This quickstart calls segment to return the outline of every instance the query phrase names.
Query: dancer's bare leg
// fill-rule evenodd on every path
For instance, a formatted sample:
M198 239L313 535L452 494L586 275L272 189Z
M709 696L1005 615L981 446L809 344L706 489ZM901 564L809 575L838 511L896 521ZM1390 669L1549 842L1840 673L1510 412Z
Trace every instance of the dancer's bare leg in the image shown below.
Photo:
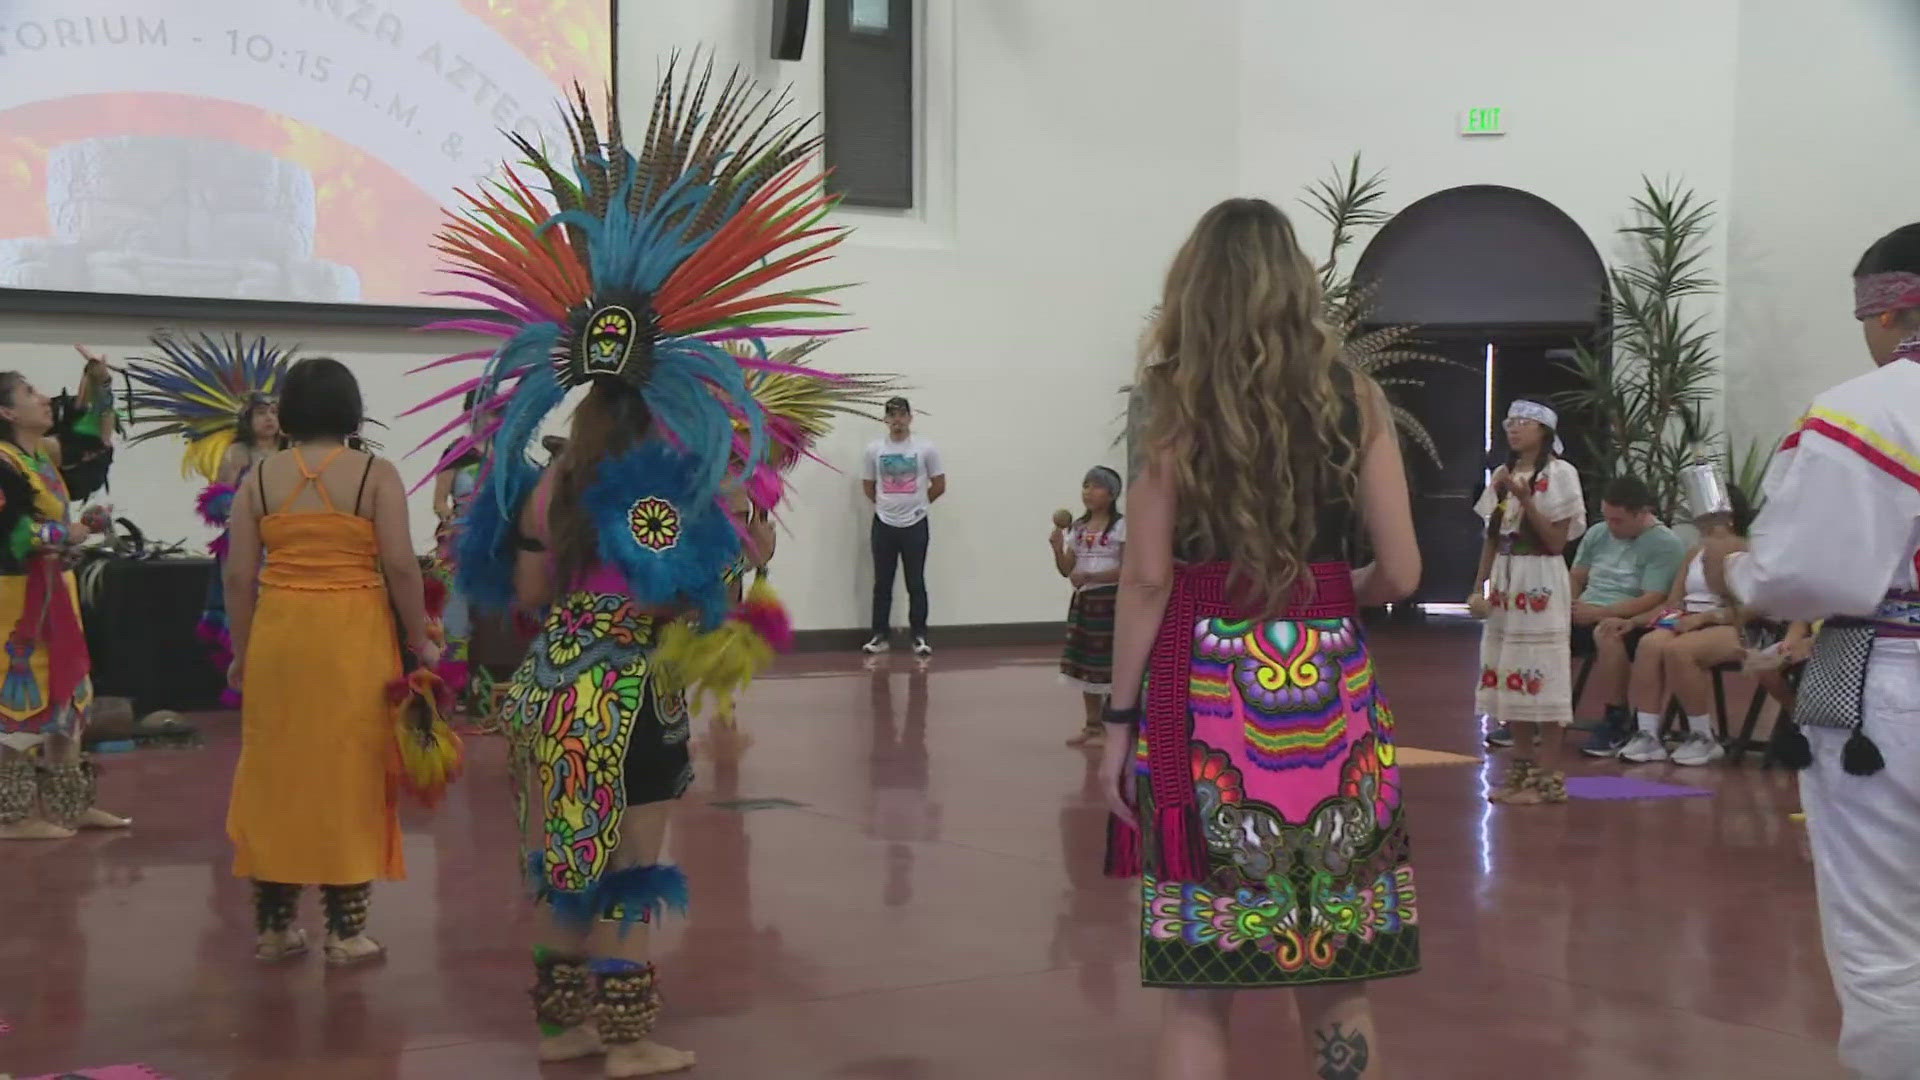
M1090 693L1082 693L1084 716L1082 729L1066 742L1069 747L1098 747L1104 745L1105 737L1103 717L1106 698L1104 694Z
M1295 995L1301 1026L1307 1040L1311 1074L1317 1080L1382 1080L1387 1074L1383 1064L1368 997L1363 982L1296 990Z
M1165 991L1160 1035L1156 1055L1155 1080L1227 1080L1229 1059L1228 1026L1233 992L1208 990Z
M606 1076L617 1078L641 1077L681 1071L695 1065L695 1054L661 1045L649 1037L659 1005L651 962L651 923L634 923L623 933L617 925L602 922L596 925L587 939L588 953L597 960L621 962L631 967L628 975L600 975L599 1033L607 1048ZM661 801L627 809L614 862L621 868L659 863L674 803Z

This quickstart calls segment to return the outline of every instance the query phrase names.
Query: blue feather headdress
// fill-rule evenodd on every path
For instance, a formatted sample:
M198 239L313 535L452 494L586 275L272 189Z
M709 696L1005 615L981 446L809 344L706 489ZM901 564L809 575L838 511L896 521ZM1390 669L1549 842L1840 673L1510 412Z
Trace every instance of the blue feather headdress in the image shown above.
M646 137L636 149L624 145L618 112L610 109L605 140L579 91L568 121L573 153L565 171L539 148L515 139L528 164L547 181L545 197L510 173L505 182L471 195L438 237L454 274L480 286L446 294L484 304L500 315L435 324L499 338L499 347L462 353L427 366L480 363L481 371L415 407L417 411L472 393L472 406L425 442L467 428L448 455L489 443L480 489L459 528L456 583L477 605L500 606L511 600L512 534L518 513L540 477L531 451L543 424L574 387L611 382L642 398L652 426L622 457L602 463L586 494L602 560L619 568L637 599L649 604L692 602L712 624L724 609L721 571L739 555L739 535L724 504L723 491L742 488L771 453L766 412L748 384L750 371L829 381L840 378L816 368L769 359L766 341L835 333L790 324L836 314L829 287L787 288L785 277L821 262L846 233L822 222L834 201L808 163L820 141L806 120L785 118L786 105L736 71L709 102L711 63L679 75L672 64L659 85ZM659 548L663 504L678 529L676 543Z
M240 436L240 418L256 400L273 399L296 351L276 344L263 337L180 335L162 331L149 338L158 356L132 358L125 367L133 386L128 396L130 415L147 426L132 438L134 442L177 436L187 441L182 473L199 474L211 483L216 479L225 453Z

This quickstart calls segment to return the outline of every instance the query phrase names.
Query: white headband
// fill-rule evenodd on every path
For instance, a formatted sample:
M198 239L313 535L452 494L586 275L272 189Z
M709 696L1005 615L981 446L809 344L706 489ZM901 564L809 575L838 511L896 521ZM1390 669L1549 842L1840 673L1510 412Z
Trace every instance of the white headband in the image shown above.
M1564 444L1557 434L1559 423L1558 415L1552 408L1535 401L1521 399L1511 402L1507 419L1522 419L1537 422L1555 433L1553 449L1556 454L1564 456Z

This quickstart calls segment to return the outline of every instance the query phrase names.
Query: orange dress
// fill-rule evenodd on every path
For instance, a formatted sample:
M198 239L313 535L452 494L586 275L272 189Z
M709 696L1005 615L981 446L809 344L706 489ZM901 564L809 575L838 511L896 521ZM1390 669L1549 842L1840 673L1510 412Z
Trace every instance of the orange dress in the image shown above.
M278 512L262 517L261 532L267 552L245 655L242 722L243 744L233 786L226 829L235 847L234 875L289 884L346 885L405 877L396 803L388 789L384 764L393 735L385 686L401 674L400 650L371 520L337 511L317 478L327 465L311 471L295 450L304 480ZM290 512L288 508L308 484L320 495L326 510Z

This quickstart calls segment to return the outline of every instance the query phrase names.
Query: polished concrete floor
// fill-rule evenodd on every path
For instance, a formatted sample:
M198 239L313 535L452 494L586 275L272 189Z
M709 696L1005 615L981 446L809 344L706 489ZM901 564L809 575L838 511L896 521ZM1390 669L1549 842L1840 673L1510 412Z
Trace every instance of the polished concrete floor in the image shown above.
M1062 748L1079 706L1040 652L947 652L925 667L898 655L867 671L856 658L804 658L756 688L743 707L743 741L701 739L700 777L678 817L672 844L694 887L690 918L669 923L658 954L668 1002L660 1037L698 1052L709 1080L959 1080L1142 1077L1157 1005L1136 983L1133 894L1097 873L1105 817L1093 788L1092 755ZM0 1070L17 1076L142 1061L175 1080L391 1080L595 1077L591 1066L537 1067L526 1006L528 909L517 893L499 740L477 739L473 769L440 812L406 820L410 880L376 893L372 930L392 948L383 966L332 973L315 958L272 968L252 961L248 891L230 876L222 822L236 743L232 718L209 718L207 747L111 757L104 802L138 817L133 833L0 848L0 1049ZM1713 796L1489 809L1478 764L1406 770L1426 971L1375 988L1382 1043L1402 1079L1838 1078L1831 1049L1838 1019L1819 946L1811 880L1790 777L1746 768L1637 767L1633 774L1710 786ZM1383 632L1377 642L1403 745L1479 755L1470 706L1474 639L1457 628ZM1234 1038L1238 1079L1305 1076L1285 995L1243 995Z

